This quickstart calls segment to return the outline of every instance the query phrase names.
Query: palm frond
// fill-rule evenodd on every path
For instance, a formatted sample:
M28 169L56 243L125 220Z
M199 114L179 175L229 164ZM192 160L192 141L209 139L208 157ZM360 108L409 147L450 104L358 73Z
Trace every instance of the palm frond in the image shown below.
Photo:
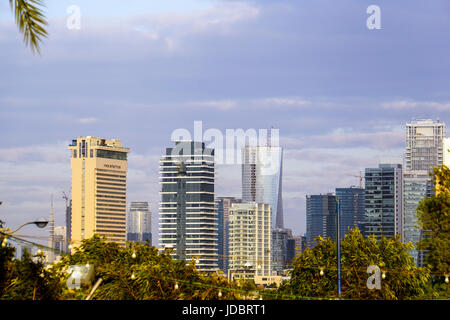
M45 17L41 8L46 6L41 0L10 0L10 6L14 13L16 23L20 31L23 35L25 44L31 47L32 51L40 54L40 49L39 45L43 37L47 37L47 32L45 28L47 22Z

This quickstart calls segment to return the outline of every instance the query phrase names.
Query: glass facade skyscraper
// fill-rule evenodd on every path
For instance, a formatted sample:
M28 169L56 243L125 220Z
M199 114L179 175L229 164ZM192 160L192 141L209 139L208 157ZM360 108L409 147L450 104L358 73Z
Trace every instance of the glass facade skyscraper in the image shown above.
M152 241L151 224L151 213L149 210L148 202L131 202L128 214L127 225L127 241L133 241L149 243L151 245Z
M403 233L403 240L406 242L411 241L414 243L420 240L422 232L415 227L417 223L417 214L416 209L420 201L427 197L431 196L433 185L428 174L435 167L439 167L447 161L448 154L446 151L445 124L439 120L435 121L428 119L423 120L415 120L406 124L406 149L405 156L406 164L405 181L403 187L404 195L403 208L404 206ZM413 250L411 253L418 265L421 266L424 253Z
M161 193L160 211L159 246L165 248L174 248L173 257L182 260L189 260L194 259L198 261L197 266L198 271L216 271L218 266L218 220L215 206L214 195L215 172L214 159L214 149L205 148L204 142L182 141L177 141L174 147L167 148L160 161Z
M402 164L380 164L378 168L365 168L365 213L364 236L375 235L378 239L382 236L387 237L392 237L401 232L402 228L402 210L403 206L402 201Z
M341 225L340 233L342 239L350 230L350 229L357 228L364 234L364 230L363 227L365 219L365 189L361 188L352 187L348 188L336 188L336 195L340 202L340 227Z
M403 213L404 217L403 226L403 234L402 236L403 242L407 243L410 241L415 245L420 240L421 232L418 227L417 208L419 202L432 195L432 181L427 171L405 171L403 179L403 196L404 200L403 205ZM416 264L418 263L419 254L417 250L412 250L410 253L415 260Z
M406 170L419 170L430 171L433 167L442 165L443 161L443 140L445 137L445 125L443 122L426 119L427 120L416 120L406 124L406 151L405 155L406 165Z
M336 196L330 193L325 195L306 195L306 214L307 230L306 234L307 240L307 247L311 248L316 245L315 238L321 236L324 238L331 238L334 242L336 239L336 211Z
M285 269L288 263L288 241L292 236L292 232L290 229L282 228L273 228L272 231L272 264L274 272L281 273Z
M242 150L242 201L246 202L269 203L276 220L272 222L272 226L278 228L284 228L282 197L282 148L271 146L245 146Z

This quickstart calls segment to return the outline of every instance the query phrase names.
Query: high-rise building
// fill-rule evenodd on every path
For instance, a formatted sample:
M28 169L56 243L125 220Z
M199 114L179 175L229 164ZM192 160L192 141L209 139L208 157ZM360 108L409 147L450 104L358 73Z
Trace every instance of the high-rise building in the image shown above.
M365 168L365 213L364 236L375 235L378 239L382 236L389 238L402 233L402 221L403 217L402 210L403 206L402 201L402 164L380 164L378 168Z
M287 242L287 265L289 266L291 265L293 260L302 253L306 248L306 236L292 236Z
M217 243L218 236L217 227L218 221L214 199L215 170L214 161L214 149L205 148L204 142L182 141L177 141L174 147L167 148L160 161L161 192L159 234L159 246L165 248L174 248L173 257L182 260L198 260L197 269L201 271L216 271L218 266Z
M433 167L442 165L443 161L443 140L445 136L445 125L443 122L428 119L424 120L416 120L406 124L406 151L405 155L406 165L405 171L418 170L431 171Z
M450 168L450 138L444 138L443 141L443 164Z
M271 253L272 243L272 228L271 226L272 220L270 204L253 203L233 203L229 212L229 266L228 273L230 279L242 278L247 279L254 279L255 276L268 276L272 275L272 257Z
M282 198L282 148L274 146L246 146L242 148L242 201L247 202L268 203L271 207L276 220L272 223L275 228L284 228Z
M446 149L445 126L443 122L428 119L424 120L416 120L406 124L406 150L405 154L406 166L404 188L404 199L403 204L405 212L404 213L403 240L407 242L411 241L414 243L420 240L423 233L421 230L416 228L417 216L416 210L419 202L425 198L431 196L433 187L431 180L428 174L435 167L441 166L447 159L448 154ZM413 249L411 253L418 265L420 266L424 256L424 252L419 252Z
M122 147L121 141L116 139L109 140L91 136L76 138L69 147L71 151L72 184L71 241L72 246L78 246L82 240L90 238L96 233L106 237L107 241L113 241L125 246L126 236L126 202L127 154L130 149Z
M49 229L49 236L48 247L54 249L55 247L55 222L54 218L53 201L53 195L51 195L51 206L50 210ZM55 255L54 251L50 250L49 249L47 256L47 261L52 263L55 259Z
M292 232L290 229L282 228L272 228L272 268L277 274L281 274L286 267L288 263L288 241L292 236Z
M152 244L151 221L151 212L149 211L149 207L148 202L131 202L128 214L127 223L127 241L135 241L145 243Z
M57 256L59 251L59 256L62 253L66 253L67 251L67 231L66 226L55 226L54 231L54 248L56 251Z
M228 254L228 233L229 211L233 203L242 203L241 199L237 199L233 197L220 197L216 199L216 204L218 219L218 268L226 273L228 269Z
M287 239L287 248L286 252L287 258L287 267L289 267L292 263L293 259L297 256L296 240L294 237Z
M417 209L419 202L432 195L433 192L432 181L427 171L404 171L403 178L403 231L402 238L403 242L407 243L411 241L414 245L421 239L421 231L418 227ZM419 252L414 249L410 253L418 265Z
M66 199L66 232L67 232L66 237L66 241L67 241L66 246L68 249L71 242L71 225L72 219L71 215L72 209L72 200L67 198Z
M306 195L306 214L307 230L306 234L307 240L307 247L311 248L316 245L315 238L319 236L326 238L331 238L334 242L336 239L336 214L337 210L336 196L330 193L323 195Z
M350 230L350 229L357 228L363 233L364 233L363 227L365 219L365 189L361 188L353 187L348 188L336 188L336 195L339 200L340 204L340 234L342 239Z

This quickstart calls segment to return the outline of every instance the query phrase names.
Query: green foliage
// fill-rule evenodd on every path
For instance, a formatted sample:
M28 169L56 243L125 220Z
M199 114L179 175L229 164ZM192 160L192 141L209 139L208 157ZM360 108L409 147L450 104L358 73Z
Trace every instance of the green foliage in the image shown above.
M188 263L173 259L170 255L171 251L158 252L157 248L144 244L129 242L127 248L120 247L117 243L108 243L96 234L92 239L84 240L82 244L73 254L63 257L62 261L56 265L56 270L62 272L70 265L90 263L94 265L95 281L102 277L102 282L91 299L106 300L137 300L168 299L172 300L183 299L196 300L219 299L219 290L222 294L221 299L234 299L238 296L232 291L233 287L226 279L216 274L203 274L198 272L193 261ZM69 290L65 291L67 296L76 299L85 298L89 292L89 287L79 292Z
M9 284L9 274L11 266L11 262L14 256L15 249L8 245L4 247L0 245L0 300L5 290ZM0 232L0 244L3 243L4 235ZM0 229L3 228L4 224L0 219Z
M47 37L47 32L45 29L47 22L43 13L40 7L45 6L41 0L10 0L10 4L11 8L14 12L15 19L20 31L23 35L25 44L30 46L33 52L40 53L39 43L42 39L42 37Z
M433 281L436 291L445 296L450 297L449 285L443 286L442 284L446 274L450 277L450 169L445 166L434 168L433 173L433 178L436 188L436 195L420 202L417 210L419 227L423 230L423 237L417 244L417 249L425 251L425 263L433 275Z
M13 260L15 249L7 245L4 247L0 247L0 300L52 300L59 299L62 292L62 287L60 282L60 278L45 268L43 261L43 255L39 255L33 256L26 250L21 259ZM0 229L2 224L0 221Z
M59 299L62 291L62 287L58 277L54 277L53 273L46 269L43 263L44 256L35 256L37 261L33 261L31 254L25 251L21 259L13 260L12 265L9 271L9 285L4 290L1 299L14 300L54 300Z
M424 287L429 277L428 272L425 268L417 268L412 257L406 251L411 249L412 244L403 244L397 237L388 239L383 237L380 241L373 237L364 238L358 229L352 229L341 242L341 297L353 299L408 299L418 297L424 294ZM325 240L319 236L315 248L307 249L294 260L290 281L283 283L279 290L280 293L307 297L316 297L331 298L338 297L337 290L337 251L336 243L329 239ZM381 289L368 289L366 284L369 276L367 269L369 265L378 265L383 273L385 271L386 278L381 280ZM319 275L322 268L323 276Z
M437 180L437 188L439 191L437 195L426 199L420 202L417 210L419 227L423 230L424 236L417 244L418 249L427 251L426 255L425 262L430 268L433 273L438 273L442 275L450 272L450 169L445 166L434 169L435 181Z

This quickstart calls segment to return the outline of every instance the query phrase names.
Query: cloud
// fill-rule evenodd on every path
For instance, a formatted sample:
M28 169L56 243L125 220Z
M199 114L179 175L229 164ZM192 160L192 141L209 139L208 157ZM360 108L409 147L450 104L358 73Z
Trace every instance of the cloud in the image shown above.
M325 134L295 137L281 137L281 145L287 148L304 148L308 146L314 146L324 148L355 148L353 147L369 148L377 150L385 150L401 148L404 144L405 139L404 132L395 131L365 132L342 132L338 130L336 132L330 132Z
M69 158L70 153L67 147L69 143L67 140L63 142L58 142L55 144L49 144L37 145L18 147L4 148L0 148L0 161L9 162L12 166L16 163L22 163L28 161L53 162L63 162Z
M82 118L78 119L78 122L82 124L91 124L95 123L99 121L99 119L93 117L90 117L86 118Z
M235 108L238 106L238 102L233 100L220 100L218 101L204 101L188 103L186 105L189 107L197 108L196 107L211 109L214 109L222 111L227 111Z
M402 110L415 109L432 109L437 112L444 111L450 111L450 102L422 101L400 100L396 101L386 102L382 104L382 107L386 109Z

